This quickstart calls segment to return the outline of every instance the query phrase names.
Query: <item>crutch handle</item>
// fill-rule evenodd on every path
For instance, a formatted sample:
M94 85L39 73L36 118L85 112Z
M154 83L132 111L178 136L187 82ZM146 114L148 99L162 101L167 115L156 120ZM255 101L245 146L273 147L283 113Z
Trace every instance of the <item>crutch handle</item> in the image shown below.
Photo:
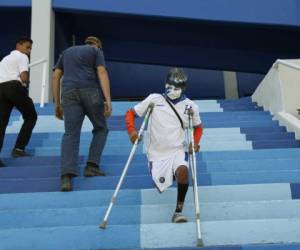
M148 106L144 120L144 122L145 126L148 122L148 120L152 112L154 107L154 103L150 103ZM140 129L137 134L137 138L135 139L134 144L138 144L142 139L143 138L144 126L143 127L142 125L143 129Z
M189 116L193 116L194 114L194 110L193 112L192 106L188 105L190 106L187 106L188 114Z

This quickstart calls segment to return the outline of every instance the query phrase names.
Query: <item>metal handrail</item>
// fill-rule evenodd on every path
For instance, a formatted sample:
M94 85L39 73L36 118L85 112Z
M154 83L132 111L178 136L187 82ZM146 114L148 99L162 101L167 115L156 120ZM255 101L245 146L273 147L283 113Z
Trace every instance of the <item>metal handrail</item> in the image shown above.
M47 62L47 60L45 59L42 59L38 60L34 62L29 64L29 67L33 67L42 63Z
M45 99L46 80L46 76L48 65L48 60L46 59L41 59L29 64L30 69L31 68L38 65L43 64L42 75L42 83L41 92L40 107L44 107Z

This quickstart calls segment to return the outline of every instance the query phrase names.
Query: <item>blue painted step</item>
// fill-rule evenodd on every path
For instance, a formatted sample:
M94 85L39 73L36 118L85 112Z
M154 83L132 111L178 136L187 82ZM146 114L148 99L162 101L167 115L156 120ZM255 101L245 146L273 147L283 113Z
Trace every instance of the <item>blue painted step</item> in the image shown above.
M273 127L263 127L257 126L255 127L241 127L240 129L241 133L247 134L258 133L267 133L282 132L286 132L286 128L281 126Z
M265 149L253 150L229 151L207 152L201 152L197 154L197 159L204 161L233 160L260 159L277 159L298 158L300 154L300 148L287 148L285 149ZM27 157L12 159L14 158L1 158L8 166L39 166L47 163L46 165L60 165L60 156L36 156L34 157ZM125 163L129 155L102 155L102 164L121 163ZM145 162L148 160L144 154L136 154L134 157L133 162ZM79 156L79 163L84 164L86 160L87 156Z
M247 184L270 183L287 183L298 182L300 178L300 170L291 170L287 171L264 171L256 172L258 171L236 172L216 172L208 174L198 172L198 185L226 185ZM54 191L58 191L60 186L60 178L13 179L4 179L0 179L0 193L44 192ZM107 176L105 177L100 177L86 178L80 177L74 178L74 190L112 189L115 189L120 176ZM122 186L123 189L134 189L141 188L145 189L150 188L154 188L150 175L140 175L138 176L126 176L126 177Z
M140 247L140 229L139 225L124 225L118 226L112 225L106 230L102 230L93 225L94 226L80 226L60 227L38 228L19 229L9 230L0 230L0 240L2 249L18 250L22 249L33 250L45 250L62 249L66 250L87 249L106 249L111 248L118 249L126 247L129 248L135 248Z
M300 146L300 141L292 140L276 140L272 141L253 141L252 143L253 149L258 149L275 148L299 148Z
M228 130L233 130L235 134L237 132L249 135L252 134L262 134L277 133L277 132L281 133L286 132L286 128L285 127L277 126L273 126L271 127L245 127L241 128L237 127L231 128L223 128L227 131ZM57 138L61 138L63 134L63 132L54 132L50 133L33 133L31 139L40 139ZM5 135L5 140L14 140L18 137L16 133L10 133ZM114 136L118 137L118 135L122 135L126 134L126 131L114 131L113 133L109 133ZM91 132L82 132L80 137L84 137L86 136L90 137L91 136ZM206 130L208 129L207 127ZM206 133L208 132L203 132Z
M231 160L235 159L236 160L257 159L270 159L291 158L298 158L300 154L300 149L298 148L287 148L283 149L267 149L251 150L247 151L243 150L239 151L232 151L228 152L224 151L216 152L203 152L199 154L200 159L205 160L203 161L214 160Z
M229 112L231 111L225 112L202 112L200 111L201 118L202 117L206 117L208 118L213 117L211 118L218 117L223 117L246 116L263 116L272 117L271 113L268 111L235 111Z
M93 207L99 207L104 205L108 205L115 190L87 190L89 191L57 192L47 192L4 194L0 194L0 210L6 211L20 210L68 208ZM200 203L220 203L229 202L233 204L236 202L263 201L285 200L300 199L292 195L295 191L295 187L300 187L299 183L272 183L270 184L233 185L213 186L204 186L198 187ZM118 195L116 205L151 205L174 204L177 194L177 187L167 189L167 190L161 194L155 189L121 189ZM186 203L192 203L193 201L191 188L187 194Z
M269 133L252 133L246 134L246 139L248 140L255 141L270 140L287 139L295 139L295 134L291 132L271 132Z
M0 241L4 249L21 249L19 248L32 250L39 249L70 249L74 250L79 249L108 249L133 248L182 247L192 247L196 245L195 228L195 223L187 223L179 225L169 223L149 224L139 226L135 225L111 225L105 230L101 230L97 227L93 226L81 226L59 227L0 230ZM290 243L299 243L300 225L300 220L296 219L292 221L288 219L273 219L271 220L244 220L230 221L202 222L203 239L206 246L244 244L281 243L283 242ZM11 242L12 237L17 240ZM227 234L223 234L226 228ZM165 239L173 239L169 241Z
M219 246L202 247L201 250L299 250L300 248L300 244L295 243L287 244L281 243L283 244L265 244L257 245L259 244L243 245L221 246ZM154 250L199 250L199 247L176 247L174 248L157 248ZM135 250L137 249L133 249L131 250ZM146 249L144 250L148 250L150 249Z
M205 162L198 160L197 163L198 171L201 173L228 172L257 171L273 171L296 170L300 170L300 158L293 159L279 159L275 160L271 159L251 160L235 160L209 161ZM24 165L16 167L10 167L0 168L0 178L41 178L56 177L60 176L60 169L59 165L46 165L42 164L37 166L28 166ZM128 170L128 175L145 175L149 174L148 166L146 161L142 162L132 162ZM104 164L100 167L106 174L108 176L113 176L120 175L124 168L125 163L112 163L110 164ZM80 167L81 174L83 173L84 163Z
M223 112L225 112L230 111L228 112L237 111L263 111L263 108L262 107L248 106L242 106L238 107L234 105L231 106L227 105L229 106L220 107L223 108Z
M101 206L72 208L44 209L0 210L0 222L1 220L0 230L6 229L29 228L38 227L42 228L49 227L72 226L92 225L97 226L101 221L105 214L108 204L102 204ZM268 201L242 202L200 203L201 222L212 221L263 219L267 219L300 218L298 211L300 208L300 200L287 200L283 201ZM141 205L115 205L109 220L110 225L150 224L169 223L175 207L175 200L169 204ZM194 204L186 201L183 212L189 221L195 221Z

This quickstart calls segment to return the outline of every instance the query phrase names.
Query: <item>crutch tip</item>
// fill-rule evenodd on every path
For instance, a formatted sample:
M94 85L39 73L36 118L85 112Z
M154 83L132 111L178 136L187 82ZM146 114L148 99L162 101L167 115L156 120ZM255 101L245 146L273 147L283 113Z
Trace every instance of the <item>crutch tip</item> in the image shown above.
M197 247L203 247L204 246L203 241L202 239L197 239Z
M102 224L99 225L99 228L104 229L106 229L107 223L106 221L103 221Z

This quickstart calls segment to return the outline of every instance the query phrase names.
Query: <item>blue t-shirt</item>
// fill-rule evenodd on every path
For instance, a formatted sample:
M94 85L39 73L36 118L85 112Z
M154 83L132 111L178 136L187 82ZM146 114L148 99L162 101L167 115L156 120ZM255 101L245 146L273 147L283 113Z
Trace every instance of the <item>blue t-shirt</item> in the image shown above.
M103 51L89 45L81 45L79 46L74 46L67 49L61 54L54 68L57 68L63 70L62 91L77 88L100 88L99 80L97 74L97 66L105 66Z

